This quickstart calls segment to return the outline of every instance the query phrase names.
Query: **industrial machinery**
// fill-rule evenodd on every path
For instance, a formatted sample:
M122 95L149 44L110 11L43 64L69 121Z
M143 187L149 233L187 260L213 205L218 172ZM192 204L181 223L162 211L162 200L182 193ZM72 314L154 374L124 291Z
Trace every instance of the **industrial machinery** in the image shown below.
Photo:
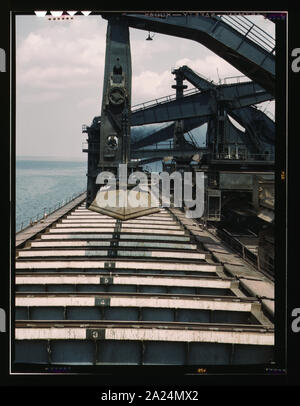
M118 16L110 17L107 28L106 49L101 118L99 150L99 161L93 172L89 174L88 208L101 213L124 220L155 212L157 208L151 206L151 196L141 185L137 191L128 189L127 178L127 169L136 167L136 163L130 161L130 123L131 101L131 60L129 38L129 29L127 23ZM131 205L129 196L130 192L138 195L137 200L142 203L137 207ZM100 181L98 175L103 175L108 171L114 178L113 184L107 176ZM104 180L109 182L99 190L99 184L104 184ZM126 172L123 177L121 172L126 166Z
M144 163L171 157L176 161L177 169L190 169L191 158L198 153L198 170L209 170L207 187L216 181L221 170L248 171L273 171L274 161L275 127L273 122L263 113L251 105L273 99L274 95L275 72L274 43L271 50L267 49L272 41L260 31L259 35L261 42L257 43L251 33L254 28L250 26L246 33L233 28L231 17L169 16L163 19L136 14L102 14L108 21L105 70L101 117L95 117L91 126L84 126L84 132L88 134L88 170L87 207L93 210L99 210L96 198L99 188L97 177L101 172L109 170L115 174L118 182L118 165L125 162L131 170L141 168ZM129 27L173 35L196 40L211 49L257 82L236 83L218 86L204 79L186 66L174 70L176 95L168 100L161 100L142 106L131 107L131 66L129 36ZM183 134L204 123L208 124L207 138L205 148L195 150L194 146L189 143ZM131 128L147 124L170 121L170 126L144 137L137 129L134 139L130 139ZM168 151L154 144L170 138L174 139ZM183 80L187 80L196 87L195 91L186 93ZM109 215L135 216L132 211L127 213L114 209ZM232 124L230 116L246 129L245 135ZM217 34L219 30L226 30L228 37L225 44L223 39ZM223 180L229 176L224 173L220 176ZM242 181L250 176L240 175ZM153 145L154 149L143 147ZM242 26L249 23L245 19Z
M118 176L117 168L120 163L127 163L131 170L144 168L145 164L160 160L164 171L191 171L195 174L200 171L205 173L205 210L201 220L225 223L229 221L243 223L244 219L249 219L249 211L260 222L253 204L257 176L274 176L275 138L275 122L254 105L258 103L273 100L275 92L275 61L274 54L275 44L261 32L250 33L254 28L249 26L246 33L236 29L238 21L232 16L210 17L196 16L167 17L163 19L137 14L110 15L102 14L108 21L105 76L104 81L101 117L95 117L91 126L85 126L84 131L88 136L88 168L87 208L124 219L150 213L156 209L150 206L145 210L121 211L117 209L103 211L95 201L100 186L95 182L100 171L111 170ZM136 28L193 39L201 43L218 54L254 81L238 82L227 84L216 84L186 66L173 69L176 94L131 108L131 68L128 26ZM196 148L187 135L192 130L207 123L206 144ZM170 124L146 134L143 125L163 122ZM231 210L236 206L235 202L239 202L238 215L231 216ZM224 29L228 35L225 42L217 33ZM194 86L194 90L186 90L185 79ZM240 130L233 123L234 119L245 131ZM249 23L244 18L242 26ZM135 135L130 138L131 131Z

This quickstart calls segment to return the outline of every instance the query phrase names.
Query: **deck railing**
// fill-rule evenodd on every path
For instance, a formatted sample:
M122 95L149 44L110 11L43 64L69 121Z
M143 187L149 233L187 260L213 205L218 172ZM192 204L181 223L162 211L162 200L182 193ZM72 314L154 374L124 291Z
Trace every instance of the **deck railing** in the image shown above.
M74 200L81 194L85 192L85 189L78 193L74 193L70 196L58 202L54 205L50 207L44 207L42 212L38 212L35 216L26 217L20 222L16 224L16 231L17 233L22 231L28 227L32 226L40 221L45 219L50 215L60 208L73 200Z

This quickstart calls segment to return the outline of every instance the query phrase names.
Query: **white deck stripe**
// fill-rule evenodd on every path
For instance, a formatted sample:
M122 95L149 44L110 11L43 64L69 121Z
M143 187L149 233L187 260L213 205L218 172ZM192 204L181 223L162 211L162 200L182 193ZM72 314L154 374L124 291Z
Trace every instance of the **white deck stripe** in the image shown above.
M131 224L123 223L121 227L122 227L122 230L126 228L132 228L145 230L143 229L149 229L154 230L152 229L171 230L180 230L180 227L177 225L167 225L145 224L141 224L137 223ZM85 223L66 223L58 224L57 223L56 228L69 228L88 227L104 227L111 226L115 223L95 223L93 222L89 223L83 222Z
M113 219L113 218L107 215L92 213L80 213L72 212L66 217L69 218L74 218L74 219L82 217L90 219L101 219L106 220L104 219L110 220L108 219Z
M114 231L114 227L92 228L85 227L71 228L60 228L54 227L56 228L50 228L49 231L51 233L64 233L83 232L81 233L88 232L97 232L101 233L102 232L106 232L113 233Z
M235 344L258 345L274 345L274 333L243 332L219 331L203 330L198 331L192 330L179 330L153 329L140 329L130 328L126 329L118 328L107 328L105 331L105 339L109 340L131 340L154 341L195 342L231 343Z
M159 224L153 222L152 224L141 224L136 222L136 223L123 222L122 225L122 230L126 229L127 228L132 228L153 229L167 229L169 230L174 229L172 230L178 229L180 230L181 229L179 225Z
M198 253L184 252L162 251L124 251L118 250L117 253L118 256L128 256L147 257L166 258L171 259L175 258L188 259L205 259L206 257L205 253Z
M185 249L195 250L197 249L197 245L193 244L170 243L162 242L164 243L156 242L137 242L119 241L119 246L122 247L134 247L138 248L143 247L156 247L160 248L160 247L164 248Z
M164 271L164 270L177 271L190 271L211 272L215 273L218 265L208 264L194 264L178 263L178 261L174 263L157 261L153 262L121 261L115 261L115 269L124 269L128 270L133 269L141 270L148 269ZM16 269L101 269L105 268L105 263L110 261L90 261L86 260L82 261L62 260L55 260L51 261L44 260L40 261L16 261Z
M133 276L113 276L113 285L128 285L159 286L182 287L201 287L212 288L229 289L231 286L231 281L225 281L220 279L190 278L189 279L172 277L165 278L158 276L145 277ZM100 284L100 276L94 275L76 275L76 276L66 274L58 276L48 275L47 276L41 275L33 275L35 276L28 275L16 276L15 281L16 285L37 284ZM101 275L105 277L106 275Z
M219 279L212 280L214 279L185 278L167 277L154 276L149 277L129 276L117 276L113 277L113 284L127 284L163 286L180 287L198 287L221 288L230 288L231 284L231 281L226 281Z
M75 339L86 340L86 328L57 328L45 328L39 329L41 328L15 328L15 338L18 340L24 340L28 339L32 340L39 339Z
M81 232L94 233L108 232L110 233L114 232L114 228L101 228L93 227L95 228L87 227L82 227L74 228L70 227L68 228L51 228L48 232L55 233L70 233L74 232L77 233ZM143 233L154 234L183 235L186 233L182 230L169 230L161 229L157 230L157 229L134 228L133 228L127 228L126 231L128 233Z
M68 239L73 240L78 239L82 240L89 239L109 239L109 240L113 238L113 234L74 234L62 234L58 236L49 233L45 233L40 236L42 240L52 240L60 238L59 239L59 240Z
M100 215L102 214L92 210L90 210L86 208L76 207L78 208L75 208L74 212L84 212L96 215L98 214ZM160 208L156 213L149 214L152 215L170 215L170 212L168 211L164 208Z
M78 218L73 218L71 219L69 218L65 219L62 219L61 222L64 223L86 223L84 222L91 223L112 223L116 223L116 219L110 218L106 219L102 219Z
M95 297L88 296L84 297L80 296L70 297L60 297L56 296L52 297L15 297L15 306L30 306L34 307L47 306L75 306L73 307L82 306L95 306Z
M79 247L100 246L110 246L111 242L109 241L58 241L35 241L31 242L31 247L35 248L36 247L46 247L44 248L51 247Z
M62 257L67 256L71 257L76 256L107 256L109 251L105 250L79 250L73 249L75 250L36 250L20 251L19 253L19 257L53 257Z
M120 239L138 240L159 241L170 241L179 242L186 241L186 242L190 241L190 238L186 236L178 236L174 235L170 236L164 235L150 235L136 234L134 235L123 232L119 235ZM50 233L46 233L41 235L41 240L52 240L57 239L61 240L65 239L70 240L80 239L78 240L93 239L112 239L114 235L110 234L87 234L89 233L81 234L74 234L76 233L68 234L61 234L58 236Z
M168 329L144 328L105 328L105 340L126 340L149 341L162 341L185 342L199 342L226 343L250 345L265 345L274 346L274 333L256 332L221 331L205 330L190 330ZM54 328L15 328L15 336L16 340L65 339L71 339L86 340L86 328Z
M109 307L119 307L158 308L181 309L209 310L220 311L228 311L251 312L252 304L245 302L234 302L229 299L217 301L211 299L196 297L194 299L178 298L144 297L110 297L110 303ZM68 296L40 297L20 297L16 296L15 304L16 306L35 307L46 306L50 307L69 306L79 307L90 306L95 306L95 295L91 296L82 296L78 295L73 297Z
M61 220L62 224L67 224L86 223L93 224L109 223L113 223L117 222L113 219L104 219L76 218L66 218L68 219L63 219ZM171 219L169 220L164 221L158 220L145 220L135 219L135 221L131 220L127 220L127 221L122 223L122 225L127 224L145 224L170 225L176 225L177 223Z
M76 221L80 220L95 221L116 220L108 216L102 217L101 217L81 215L69 215L63 220L69 220ZM146 218L141 217L134 219L130 220L126 220L126 222L133 221L133 220L141 222L150 222L155 221L164 223L170 221L175 222L174 218L167 216L169 217L162 217L150 218L146 217Z
M109 241L93 240L95 241L32 241L30 246L34 248L39 247L83 247L106 246L110 246L111 242ZM158 248L181 249L196 250L197 246L194 244L170 243L160 242L145 242L119 241L118 244L119 247L148 248Z
M209 264L196 264L178 263L178 260L174 263L161 262L157 261L149 263L150 262L126 261L127 262L116 261L115 264L116 268L130 269L134 268L139 269L146 269L167 270L171 270L190 271L205 270L210 271L214 268L213 272L215 272L217 266Z
M182 309L208 310L223 311L230 311L251 312L251 303L247 303L226 301L216 301L208 299L202 299L198 297L194 299L172 298L161 298L153 297L149 298L127 297L112 297L110 301L110 307L138 307L159 308Z
M55 276L49 275L45 276L41 275L37 275L33 276L16 276L15 281L16 285L37 284L77 284L100 284L100 277L96 275L83 275L73 276L65 275Z
M86 208L87 207L81 206L83 207L79 206L74 210L79 211L85 211L89 213L96 213L96 214L98 213L94 211ZM160 209L159 207L159 211L155 214L159 213L157 214L165 213L169 214L169 213L166 209L165 207L161 207Z
M72 213L67 217L70 218L78 218L82 217L90 219L111 219L113 218L107 215L103 215L97 214L99 215L76 213ZM137 220L149 220L166 221L170 221L170 220L174 221L173 217L169 215L148 215L146 216L141 216L136 219ZM128 221L127 219L126 222Z
M66 250L62 249L58 250L30 250L19 251L18 256L19 258L50 257L75 257L82 256L86 257L95 256L108 256L108 250L92 250L94 249L84 250L76 249L70 250ZM173 259L173 258L196 259L205 259L206 255L205 253L200 253L164 251L138 251L134 250L130 251L126 250L116 250L116 256L131 257L149 257Z

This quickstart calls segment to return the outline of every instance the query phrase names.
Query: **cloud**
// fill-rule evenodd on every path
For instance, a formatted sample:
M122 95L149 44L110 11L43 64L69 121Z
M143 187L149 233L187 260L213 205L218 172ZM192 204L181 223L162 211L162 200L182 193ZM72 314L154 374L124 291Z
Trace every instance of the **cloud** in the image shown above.
M31 93L35 89L45 94L41 98L45 100L57 97L59 93L71 89L84 89L89 92L94 86L98 87L100 96L102 94L105 54L106 22L96 17L89 17L67 22L55 22L46 20L43 26L31 32L21 41L17 51L17 69L16 73L17 85L21 87L24 93ZM174 82L174 77L171 73L171 68L185 64L197 71L217 81L217 67L220 75L241 75L238 71L196 42L164 35L155 34L153 41L145 41L146 31L130 29L133 78L132 83L132 103L135 104L174 93L171 87ZM37 96L32 95L32 100L38 100ZM189 55L196 55L198 58L193 58Z
M218 83L220 78L222 80L229 77L236 76L244 76L243 74L231 65L216 55L211 54L197 59L183 58L176 61L176 66L178 67L186 65L196 72L208 79Z
M48 89L64 89L68 87L78 87L87 86L90 82L90 75L89 77L90 70L87 68L76 67L66 66L50 66L44 68L40 66L33 66L24 71L20 77L18 83L22 85L29 85L33 88Z
M144 71L149 70L155 65L156 69L161 69L169 60L171 70L173 55L176 55L176 47L175 38L165 35L155 34L153 41L146 41L147 32L145 31L131 29L130 40L131 47L132 67L134 74L139 74ZM180 42L185 40L179 39Z
M61 92L54 91L48 90L50 91L34 92L20 93L20 95L18 95L18 98L19 102L28 103L42 103L55 101L60 100L62 96Z
M138 75L134 75L132 79L132 105L136 104L154 99L168 95L175 92L171 88L173 77L169 71L157 72L147 70L142 72Z
M234 77L241 77L241 80L251 80L244 75L239 71L231 65L216 55L212 54L204 57L200 59L196 59L192 60L188 58L184 58L180 59L176 62L176 66L178 67L186 65L205 78L211 81L212 80L217 84L221 79L221 83L232 83L238 80ZM269 113L274 116L275 112L275 100L269 101L258 104L257 107ZM233 80L229 80L230 77ZM189 85L190 88L193 85Z
M44 27L28 34L23 40L17 50L17 56L16 63L17 67L16 74L17 85L23 86L26 88L38 88L42 91L46 89L60 89L85 87L99 82L99 73L103 75L104 66L105 44L105 25L96 26L99 19L95 19L83 20L74 20L74 22L69 22L60 27L60 22L52 24L46 20Z
M86 98L79 100L77 104L77 107L81 108L84 107L91 107L95 108L96 107L95 103L97 100L93 97L86 97Z
M174 75L171 73L171 69L158 71L147 69L133 76L132 81L132 85L133 105L175 93L175 91L171 86L175 84L174 79ZM196 59L192 59L185 57L180 59L174 60L174 67L179 67L186 65L202 76L217 83L219 82L219 75L222 80L227 77L238 76L245 76L236 69L216 55L210 53L200 58ZM190 88L194 87L189 82L185 80L185 84Z
M33 151L37 154L56 150L59 141L59 153L79 155L82 140L81 127L82 123L90 123L93 117L100 114L102 94L106 41L106 31L107 21L97 16L77 18L71 21L53 21L38 19L28 16L18 16L17 25L16 79L17 83L17 139L20 153ZM176 93L171 87L175 82L171 71L171 67L186 65L214 81L218 82L218 73L222 79L227 76L242 75L237 70L197 42L156 33L152 41L146 41L147 31L130 29L132 64L132 105Z

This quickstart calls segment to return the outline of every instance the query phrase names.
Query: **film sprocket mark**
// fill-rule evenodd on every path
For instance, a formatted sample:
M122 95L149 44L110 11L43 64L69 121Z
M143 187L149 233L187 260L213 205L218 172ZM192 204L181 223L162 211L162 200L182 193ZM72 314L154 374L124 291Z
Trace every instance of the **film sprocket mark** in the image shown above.
M0 72L6 72L6 54L4 49L0 48Z
M0 334L1 332L5 333L6 331L6 314L4 309L0 308Z

